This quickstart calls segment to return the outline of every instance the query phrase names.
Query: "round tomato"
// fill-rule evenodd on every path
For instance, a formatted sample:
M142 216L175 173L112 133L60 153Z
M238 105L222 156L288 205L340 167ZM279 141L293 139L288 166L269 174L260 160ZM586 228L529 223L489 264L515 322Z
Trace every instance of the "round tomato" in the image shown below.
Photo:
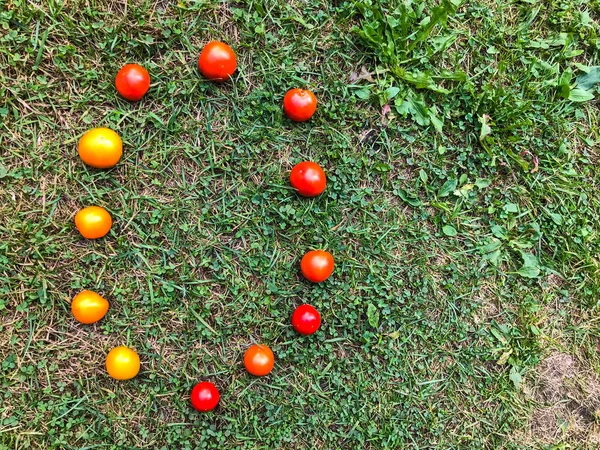
M80 322L84 324L89 324L94 323L102 319L108 311L109 305L108 301L93 291L84 290L74 297L71 303L71 308L73 316Z
M236 56L230 46L222 42L212 41L204 47L200 55L198 63L201 73L207 78L216 81L224 81L230 78L236 70Z
M309 335L315 333L320 326L321 322L320 314L315 308L307 304L299 306L293 313L291 319L293 328L299 333L303 335Z
M82 135L79 141L78 148L79 155L86 165L96 168L109 168L115 166L122 156L122 140L116 132L108 128L93 128Z
M200 382L193 387L191 394L191 402L193 407L200 412L207 412L215 408L219 402L220 398L219 392L213 383L209 382Z
M257 376L264 376L270 373L274 366L274 354L268 346L255 344L248 348L244 356L244 363L247 371L251 374Z
M119 346L112 349L108 354L106 360L106 368L109 375L116 380L127 380L135 377L138 373L140 369L140 359L137 353L133 350L124 346Z
M300 195L307 197L313 197L319 195L325 190L326 184L326 177L324 171L318 164L311 162L302 162L294 166L290 174L290 183Z
M143 67L137 64L127 64L119 70L115 79L116 88L120 95L126 99L132 101L138 101L145 95L149 88L150 84L150 77L148 71Z
M332 274L334 267L334 258L329 252L321 250L314 250L305 254L301 261L301 270L305 278L316 283L324 281Z
M112 219L109 213L104 208L96 206L90 206L85 208L84 208L77 213L74 220L77 228L83 237L89 239L96 239L105 236L109 231L112 225Z
M301 122L309 120L315 113L317 105L317 100L314 94L310 90L296 89L291 89L285 95L283 103L283 108L287 117L294 121Z

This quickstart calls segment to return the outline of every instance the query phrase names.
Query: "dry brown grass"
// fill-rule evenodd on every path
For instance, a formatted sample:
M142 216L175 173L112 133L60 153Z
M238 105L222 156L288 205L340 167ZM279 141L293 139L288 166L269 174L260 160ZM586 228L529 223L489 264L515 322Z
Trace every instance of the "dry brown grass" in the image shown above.
M529 442L548 445L555 444L563 441L575 444L581 448L596 448L600 443L600 380L597 374L586 365L585 361L579 361L569 354L558 352L553 352L541 362L537 370L537 378L528 389L528 395L538 405L532 415L529 430L525 432L525 436Z

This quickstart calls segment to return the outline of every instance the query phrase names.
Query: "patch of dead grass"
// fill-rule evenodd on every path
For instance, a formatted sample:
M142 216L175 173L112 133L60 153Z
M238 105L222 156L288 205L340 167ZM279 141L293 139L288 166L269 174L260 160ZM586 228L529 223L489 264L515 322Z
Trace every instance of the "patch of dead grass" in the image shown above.
M566 353L558 352L553 352L540 363L537 372L537 378L533 386L527 389L529 397L538 405L531 417L530 427L524 434L527 441L545 445L554 444L565 441L574 443L580 448L592 448L600 442L600 380L594 372L572 356Z

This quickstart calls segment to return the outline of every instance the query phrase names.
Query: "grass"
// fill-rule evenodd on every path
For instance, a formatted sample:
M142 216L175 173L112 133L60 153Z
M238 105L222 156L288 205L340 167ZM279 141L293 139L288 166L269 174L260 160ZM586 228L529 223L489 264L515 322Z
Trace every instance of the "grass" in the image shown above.
M553 448L598 448L600 407L591 395L600 372L599 272L598 122L597 85L582 89L585 71L597 76L600 5L586 0L343 2L308 0L265 2L155 1L109 2L104 0L31 2L12 0L0 4L0 292L0 448L89 449L304 448ZM114 170L98 171L85 167L75 153L78 136L95 125L116 129L124 140L124 158ZM203 44L212 38L230 42L238 56L238 71L230 83L212 85L199 75L195 61ZM322 164L328 176L327 192L317 199L298 199L286 180L292 165L306 158ZM125 62L141 62L151 73L153 87L145 99L132 105L116 96L113 77ZM71 222L77 210L92 203L108 208L116 224L108 237L96 242L82 240ZM96 290L112 302L107 318L94 326L80 326L70 315L69 300L83 288ZM317 115L307 124L293 124L284 118L280 104L287 89L297 86L313 89L320 101ZM136 348L142 359L141 375L129 382L110 381L103 367L107 350L121 344ZM311 286L298 271L300 256L312 248L327 248L336 258L336 272L327 282ZM552 382L578 382L577 396L565 387L559 416L541 393L552 361L575 361L577 380L564 373ZM242 352L254 341L269 344L277 357L274 373L259 380L244 373ZM300 338L288 324L293 308L305 301L320 309L324 324L316 336ZM188 394L197 380L213 380L223 395L217 411L202 415L190 409ZM542 409L551 420L540 428L538 418Z

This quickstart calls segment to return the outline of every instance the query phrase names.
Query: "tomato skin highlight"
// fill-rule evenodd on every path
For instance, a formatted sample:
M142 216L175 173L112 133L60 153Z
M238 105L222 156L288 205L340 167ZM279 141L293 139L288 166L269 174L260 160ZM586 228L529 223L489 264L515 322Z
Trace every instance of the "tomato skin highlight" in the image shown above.
M76 227L83 237L87 239L97 239L105 236L109 232L112 225L112 219L109 213L104 208L96 206L89 206L80 210L75 216L74 220Z
M283 107L285 115L290 119L297 122L303 122L309 120L315 113L317 105L317 100L315 96L311 91L296 88L288 91L285 96L283 102Z
M115 85L117 90L122 97L130 101L138 101L143 98L149 89L150 85L150 77L148 71L143 67L137 64L127 64L118 71L115 80Z
M92 291L84 290L74 297L71 303L71 311L76 320L84 324L92 324L102 319L107 313L109 306L109 302L98 294Z
M299 333L303 335L310 335L314 333L319 329L321 322L321 318L319 313L313 306L306 304L302 304L292 314L291 320L293 328Z
M304 277L310 281L317 283L324 281L331 275L334 269L334 258L329 252L321 250L313 250L305 254L301 261L301 270Z
M119 135L114 131L108 128L102 127L89 130L81 136L78 145L78 153L80 157L86 165L96 168L103 169L114 167L118 162L122 155L122 141Z
M256 376L264 376L269 374L272 370L274 366L274 354L268 346L256 344L248 348L244 356L244 365L249 373Z
M109 375L116 380L126 380L134 378L139 373L140 367L140 359L137 353L133 350L125 346L119 346L112 349L108 354L106 360L106 368Z
M317 163L305 161L294 166L290 174L290 184L295 188L299 195L306 197L314 197L319 195L326 189L326 175L322 168Z
M218 405L220 398L219 392L214 384L210 382L201 382L196 384L192 390L190 397L192 405L197 411L206 412L213 410Z
M231 77L237 68L236 55L229 45L218 41L211 41L202 49L198 62L199 69L203 76L211 80L219 82L225 81Z

